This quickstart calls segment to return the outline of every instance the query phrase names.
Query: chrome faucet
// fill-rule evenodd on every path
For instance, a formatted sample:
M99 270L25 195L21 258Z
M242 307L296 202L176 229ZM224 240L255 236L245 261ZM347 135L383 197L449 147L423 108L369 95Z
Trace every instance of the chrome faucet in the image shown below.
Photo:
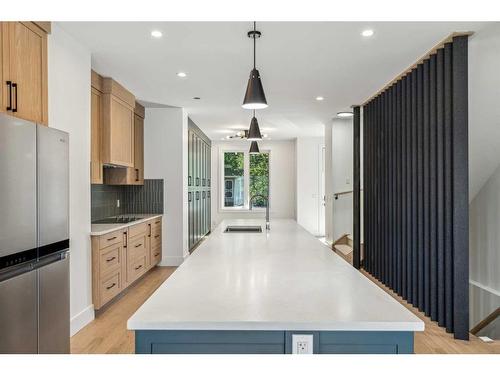
M270 230L270 224L269 205L269 197L264 196L260 194L256 194L250 198L249 206L249 210L252 210L252 203L255 198L261 198L266 200L266 230Z

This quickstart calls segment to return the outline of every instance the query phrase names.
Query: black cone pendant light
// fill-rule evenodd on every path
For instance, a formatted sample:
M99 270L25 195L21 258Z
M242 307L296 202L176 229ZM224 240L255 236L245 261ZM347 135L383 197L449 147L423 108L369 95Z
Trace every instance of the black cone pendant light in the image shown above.
M254 29L247 34L249 38L253 38L254 47L253 64L253 69L251 70L243 103L242 107L246 109L262 109L268 106L266 99L259 72L256 68L256 39L261 37L261 33L256 30L256 22L254 22Z
M262 138L259 127L257 119L255 116L255 111L254 111L249 130L247 139L251 141L255 141L263 139Z
M252 141L251 144L249 152L249 154L259 154L260 152L258 145L259 144L255 141Z

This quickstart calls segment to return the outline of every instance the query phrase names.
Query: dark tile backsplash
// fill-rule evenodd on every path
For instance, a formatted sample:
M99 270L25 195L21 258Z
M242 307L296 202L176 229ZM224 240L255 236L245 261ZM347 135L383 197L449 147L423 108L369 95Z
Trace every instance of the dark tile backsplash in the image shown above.
M144 179L144 186L136 185L104 185L96 184L91 186L91 221L103 219L112 216L126 214L163 214L163 179ZM118 199L120 202L120 207L115 207Z

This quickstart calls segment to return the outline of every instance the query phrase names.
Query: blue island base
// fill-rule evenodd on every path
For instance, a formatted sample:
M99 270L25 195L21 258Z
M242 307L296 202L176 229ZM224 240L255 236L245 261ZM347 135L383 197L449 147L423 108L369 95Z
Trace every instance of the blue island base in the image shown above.
M207 330L137 330L135 334L135 353L140 354L292 354L292 334L310 334L314 336L313 350L314 354L413 354L414 332L388 331L229 331Z

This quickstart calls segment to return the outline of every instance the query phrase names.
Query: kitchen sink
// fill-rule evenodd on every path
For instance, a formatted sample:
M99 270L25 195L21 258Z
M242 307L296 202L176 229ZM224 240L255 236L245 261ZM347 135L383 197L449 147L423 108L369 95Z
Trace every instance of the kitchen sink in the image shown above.
M227 226L224 232L225 233L262 233L262 227L260 226Z
M141 217L110 217L112 218L108 218L97 220L92 222L92 224L120 224L132 222L141 219Z

